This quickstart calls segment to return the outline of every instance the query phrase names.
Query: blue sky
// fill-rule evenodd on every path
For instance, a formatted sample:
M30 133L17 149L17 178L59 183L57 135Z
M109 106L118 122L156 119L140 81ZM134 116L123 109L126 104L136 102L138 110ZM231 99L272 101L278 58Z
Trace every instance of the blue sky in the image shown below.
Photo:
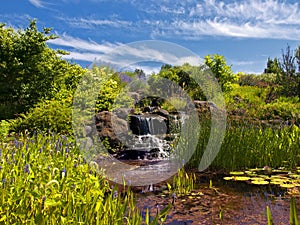
M54 48L65 49L71 53L64 58L86 65L117 47L132 42L146 40L160 40L175 43L191 50L202 58L208 54L219 54L224 55L229 65L230 63L234 72L242 71L248 73L261 73L265 69L267 58L281 57L281 50L286 48L288 43L294 50L300 43L300 6L297 1L291 0L225 0L221 1L215 0L188 0L184 1L176 0L49 0L3 0L0 9L0 21L14 28L27 28L30 18L36 18L39 27L52 27L54 31L61 38L50 41L49 45Z

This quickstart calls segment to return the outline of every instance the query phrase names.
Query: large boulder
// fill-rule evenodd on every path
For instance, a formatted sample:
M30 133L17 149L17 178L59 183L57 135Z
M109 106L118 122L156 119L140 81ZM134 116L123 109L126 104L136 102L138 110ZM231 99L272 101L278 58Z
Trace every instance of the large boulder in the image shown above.
M123 144L126 139L128 135L128 128L127 121L123 119L118 117L114 114L111 112L107 111L103 111L98 113L95 115L95 122L97 130L101 139L102 140L106 140L108 141L111 148L115 148L119 149L122 148Z

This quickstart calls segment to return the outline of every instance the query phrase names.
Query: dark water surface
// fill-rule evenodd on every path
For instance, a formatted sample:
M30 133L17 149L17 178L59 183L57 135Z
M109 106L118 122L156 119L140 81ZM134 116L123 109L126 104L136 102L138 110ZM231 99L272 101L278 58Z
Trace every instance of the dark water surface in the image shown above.
M241 183L227 181L223 181L219 175L197 173L197 187L191 194L177 197L173 206L170 211L165 224L171 225L196 224L222 224L227 225L239 224L254 225L267 224L266 207L270 207L273 219L275 225L289 225L290 196L286 194L284 190L275 187L267 186L258 186ZM168 195L163 195L161 190L165 183L155 184L151 189L143 187L135 189L137 205L144 215L148 207L151 216L154 217L158 211L162 209L172 202L172 198ZM299 199L296 198L298 213L299 216ZM211 178L213 186L209 189L209 181Z

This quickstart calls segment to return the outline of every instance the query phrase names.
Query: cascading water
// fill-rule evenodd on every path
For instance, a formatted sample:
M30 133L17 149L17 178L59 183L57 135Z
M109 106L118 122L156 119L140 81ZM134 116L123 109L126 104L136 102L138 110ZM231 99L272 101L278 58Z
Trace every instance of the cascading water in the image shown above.
M158 159L167 158L169 155L171 149L169 143L164 138L167 133L168 133L167 120L166 118L158 115L148 114L142 115L134 115L130 116L129 123L129 127L132 133L132 138L127 146L129 148L124 153L130 154L130 157L146 159L144 158Z
M156 116L150 115L132 115L130 118L130 123L129 121L130 128L133 134L138 135L144 135L151 134L151 135L166 134L167 132L166 119L160 116L154 115Z

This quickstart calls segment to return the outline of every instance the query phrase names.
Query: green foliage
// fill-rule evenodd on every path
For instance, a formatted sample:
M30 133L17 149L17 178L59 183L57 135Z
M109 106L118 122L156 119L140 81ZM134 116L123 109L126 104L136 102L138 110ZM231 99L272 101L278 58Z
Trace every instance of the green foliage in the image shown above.
M40 102L35 105L35 107L30 109L28 113L22 115L18 118L11 121L11 130L16 132L20 132L26 130L30 131L39 130L45 131L47 130L51 130L57 133L66 134L72 134L72 99L71 97L64 99L59 99L45 100Z
M41 31L37 30L36 21L32 20L27 29L15 31L13 28L7 28L3 25L0 26L0 84L1 88L0 95L0 116L2 119L13 118L15 114L26 112L43 98L52 98L55 93L61 88L61 82L64 82L70 88L75 88L77 79L82 73L82 69L76 65L72 65L61 59L57 54L58 52L48 47L46 41L57 38L56 36L50 33L51 29L45 28ZM59 51L60 55L63 52Z
M282 97L278 96L275 89L271 87L244 86L240 86L236 84L233 85L233 90L225 95L227 110L229 116L238 116L242 119L245 119L250 121L261 120L265 120L272 121L276 120L282 123L288 120L289 121L298 124L300 121L300 117L299 112L300 108L299 97Z
M279 60L276 58L275 57L273 61L270 57L269 59L268 57L267 66L264 71L264 73L272 73L277 75L278 74L282 73L282 68L281 68Z
M261 110L261 114L260 118L263 119L278 119L284 121L289 121L298 124L300 121L300 106L299 101L297 97L292 98L287 100L286 99L282 97L270 103L263 106ZM294 101L298 101L297 103L293 102Z
M198 76L202 81L205 77L201 77L204 72L203 68L195 66L192 66L186 63L181 66L177 66L165 65L163 66L158 74L154 74L149 78L148 82L150 87L168 96L173 96L173 97L182 95L182 93L178 93L179 91L178 84L181 88L181 90L187 92L189 96L193 99L206 99L206 96L204 95L203 88L205 85L208 86L207 81L203 81L203 87L200 87L196 81L194 76ZM168 79L174 83L166 83L163 79Z
M64 136L60 136L53 134L39 133L35 133L32 138L25 134L9 143L0 142L1 153L0 158L1 163L0 176L0 220L1 224L95 224L103 225L110 224L132 224L137 225L143 223L142 215L136 206L133 193L129 188L119 192L118 187L111 187L109 183L102 174L96 163L91 162L88 164L82 156L73 141ZM152 220L155 221L165 218L170 207L166 207ZM149 224L157 224L149 220L148 219Z
M225 136L217 156L210 166L210 169L215 170L229 171L242 170L248 168L254 168L263 167L267 165L273 168L281 167L283 162L286 162L286 168L295 169L300 162L299 154L300 132L300 128L294 125L281 127L282 128L268 127L263 124L259 125L247 124L237 126L236 124L228 124ZM197 168L203 154L206 149L207 144L210 137L210 123L204 123L201 125L200 138L195 152L189 161L187 165L190 168Z
M290 225L299 225L298 213L297 212L296 201L294 197L292 195L290 202Z
M171 191L171 190L179 195L184 195L188 194L192 191L194 190L195 182L196 182L196 178L195 174L191 173L191 174L186 173L185 169L184 168L180 169L179 169L177 174L173 177L173 181L172 186L169 184L168 183L169 191Z
M0 141L4 140L7 136L9 133L10 128L10 124L9 122L5 120L1 120L0 123Z
M90 71L85 74L85 84L82 84L83 88L80 92L81 97L83 101L89 101L85 104L90 107L94 107L96 112L103 111L107 110L108 111L121 107L128 107L133 106L132 99L127 95L126 91L128 90L124 82L122 82L118 75L112 69L107 67L99 66L94 65ZM92 84L97 86L95 91L99 92L98 93L98 97L90 99L90 95L89 88Z
M290 225L298 225L299 223L298 215L297 210L295 198L292 195L290 202ZM267 206L266 209L267 213L268 225L274 225L274 223L273 221L271 212L269 206Z
M268 225L274 225L274 224L271 212L269 206L267 206L266 209L267 215Z
M180 111L185 109L186 105L186 101L185 101L182 99L174 97L171 97L169 100L164 102L161 107L169 112Z
M227 92L232 90L232 83L238 79L238 76L233 73L231 69L231 66L227 65L225 58L223 56L216 54L212 55L214 56L208 55L204 57L205 61L205 64L209 67L221 86L222 91Z
M253 86L264 87L271 86L276 84L277 74L273 73L264 73L259 75L255 74L240 74L238 81L238 83L242 86Z
M276 83L281 86L278 89L281 95L289 97L296 96L300 97L300 76L299 78L300 72L300 45L296 50L292 51L289 45L287 45L287 47L284 52L282 49L282 54L281 61L277 60L277 57L273 60L269 58L267 63L267 67L264 72L269 72L274 73L277 75L277 79Z

